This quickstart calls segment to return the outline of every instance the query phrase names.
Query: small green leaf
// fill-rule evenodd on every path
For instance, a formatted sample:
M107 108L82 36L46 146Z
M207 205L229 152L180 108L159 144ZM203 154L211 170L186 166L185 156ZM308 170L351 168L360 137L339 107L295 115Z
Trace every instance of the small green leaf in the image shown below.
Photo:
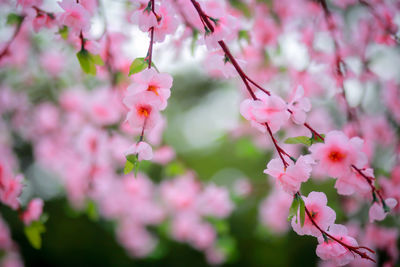
M309 146L311 145L311 142L309 137L305 136L297 136L299 137L295 137L287 138L284 143L289 144L303 144Z
M130 67L129 74L130 75L138 73L142 71L148 67L148 64L145 58L136 58L132 63Z
M300 203L300 222L302 228L304 226L305 218L305 205L304 201L300 195L299 199Z
M217 249L222 252L225 256L228 262L234 260L238 256L236 241L235 239L228 235L225 235L217 239L216 244Z
M175 162L172 162L166 166L165 171L166 176L168 176L170 177L184 174L185 170L185 168L183 164L177 161L173 161Z
M239 40L245 39L243 40L246 40L249 44L250 42L250 36L248 32L249 31L244 30L240 30L238 33Z
M324 140L322 139L318 136L313 133L312 132L312 137L310 139L311 144L318 143L324 143ZM325 138L325 134L323 134L319 135L323 138Z
M101 55L96 54L98 55L94 55L89 53L91 60L95 65L103 66L104 64L104 63L101 57L99 56Z
M371 203L378 202L379 202L377 197L375 193L375 191L372 191L373 202Z
M69 39L68 38L69 31L67 26L62 26L64 27L60 28L58 32L63 39L65 40Z
M329 240L326 234L324 233L322 233L324 240L324 242L328 242Z
M192 29L192 36L191 47L190 45L191 49L191 53L193 57L195 51L197 40L198 40L199 32L196 28Z
M98 221L99 217L96 204L91 200L89 200L87 204L86 210L87 216L88 216L90 220L94 221Z
M31 225L25 226L24 231L27 238L31 244L35 249L40 249L42 243L41 234L45 232L45 227L42 222L38 221L35 221L30 224Z
M386 213L390 212L391 209L388 207L384 200L382 200L382 204L384 212Z
M129 173L133 170L134 170L135 176L137 175L139 164L138 158L138 154L131 154L127 156L126 157L127 160L124 169L124 173L125 175Z
M77 57L83 71L88 74L96 75L96 68L94 63L91 59L91 56L89 52L85 50L82 50L77 53Z
M10 13L7 17L7 22L5 22L9 25L17 25L21 24L23 20L23 16L13 13Z
M297 195L296 194L291 205L289 212L288 221L291 221L294 216L296 216L297 217L299 205L300 204L299 199Z

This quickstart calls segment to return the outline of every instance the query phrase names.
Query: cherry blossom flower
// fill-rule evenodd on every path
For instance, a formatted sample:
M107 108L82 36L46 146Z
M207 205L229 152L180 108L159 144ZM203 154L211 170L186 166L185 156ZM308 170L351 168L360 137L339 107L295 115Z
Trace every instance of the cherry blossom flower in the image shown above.
M356 192L362 195L365 195L369 193L371 189L368 183L363 176L359 174L359 172L353 169L352 169L350 174L338 178L335 184L335 188L337 189L338 194L345 195L350 195L356 193ZM364 170L361 171L368 177L374 177L373 170L374 169L368 168Z
M297 124L303 124L306 120L306 112L310 111L311 109L311 104L309 100L309 99L304 97L304 90L302 86L299 86L295 91L292 100L289 102L288 107L292 112L291 115L292 120Z
M44 203L43 200L39 198L34 198L36 199L32 199L29 203L26 210L23 212L21 216L23 221L25 225L29 225L32 221L40 220L39 219L42 213Z
M199 196L197 200L197 207L200 214L204 216L212 216L220 218L224 218L228 216L231 212L233 210L234 206L229 196L229 191L225 188L217 186L213 184L209 184Z
M384 220L387 214L387 213L384 209L380 203L374 202L372 206L370 207L369 212L369 218L370 222L379 221L380 221ZM396 199L392 198L389 198L385 200L385 202L388 208L391 209L395 208L397 205L398 204Z
M11 172L5 166L0 163L0 200L3 204L7 205L13 209L16 210L20 205L18 198L21 194L23 185L22 183L23 179L23 175L18 175L13 177Z
M287 106L285 102L279 97L274 95L269 96L265 94L261 93L256 95L260 100L253 100L247 99L242 102L240 107L240 111L242 116L254 123L262 124L267 122L273 133L277 132L281 127L288 120L290 115L287 110ZM260 126L255 126L258 128Z
M143 141L142 141L135 144L128 148L128 149L125 153L126 156L131 155L138 155L138 159L139 161L146 160L150 160L153 158L153 154L151 146L147 143Z
M267 167L264 171L264 173L268 174L275 178L277 183L283 190L292 195L299 191L302 182L305 182L309 179L312 169L311 165L315 163L309 154L305 156L300 156L295 164L290 164L286 169L285 167L279 158L273 159L268 163Z
M172 147L168 146L164 146L162 147L161 147L154 152L154 156L152 160L154 162L163 165L165 165L172 161L175 158L176 154Z
M316 253L321 259L326 260L332 261L335 265L340 266L346 265L354 259L354 254L342 245L335 241L330 239L324 240L323 236L318 237L319 244L316 249ZM357 247L358 245L357 241L352 237L348 236L347 229L345 226L337 224L332 224L327 231L330 235L339 240L345 244L350 246Z
M155 25L154 30L154 42L163 42L168 34L172 34L175 33L176 29L178 28L179 22L177 18L174 14L174 10L171 8L170 4L164 3L163 2L156 14L160 17L161 17L160 21Z
M262 224L273 230L274 233L279 234L283 234L288 230L289 226L287 220L289 213L289 209L294 198L278 187L276 187L261 204L259 210L259 217Z
M159 97L155 93L146 91L139 94L128 95L123 99L123 103L130 109L129 113L127 115L127 120L133 129L137 129L141 130L144 126L145 129L151 129L159 122L160 118L159 110L161 105L162 105Z
M170 91L171 86L172 88L172 83L173 79L169 74L165 73L159 73L155 70L151 68L152 69L147 69L137 74L133 75L133 83L128 87L127 92L127 96L135 95L136 94L147 91L152 93L156 95L160 99L161 103L158 109L163 110L167 105L167 100L170 96L171 92Z
M65 11L59 14L58 20L60 24L69 27L70 30L78 35L81 30L85 32L89 30L90 26L90 14L82 5L78 3L74 0L64 0L61 2L59 2L60 7Z
M326 135L324 143L313 144L309 149L312 153L312 157L319 162L319 166L324 170L326 174L336 178L351 175L351 165L355 165L357 167L364 167L367 159L365 154L361 151L363 143L362 139L355 137L349 139L343 132L337 131L331 131Z
M143 7L136 10L132 15L132 22L138 25L140 30L144 32L149 32L150 28L154 27L158 25L157 17L155 15L151 10L151 6L143 6ZM155 5L155 11L158 12L159 6L160 5ZM150 2L151 1L147 2L150 3Z
M307 197L303 197L304 202L306 207L310 213L313 220L322 230L326 231L334 222L336 218L336 214L333 209L327 206L327 198L325 194L321 192L311 192ZM300 214L292 218L291 224L293 229L297 234L302 235L311 235L317 237L321 237L321 232L315 227L310 219L306 213L303 227L301 226L300 221Z

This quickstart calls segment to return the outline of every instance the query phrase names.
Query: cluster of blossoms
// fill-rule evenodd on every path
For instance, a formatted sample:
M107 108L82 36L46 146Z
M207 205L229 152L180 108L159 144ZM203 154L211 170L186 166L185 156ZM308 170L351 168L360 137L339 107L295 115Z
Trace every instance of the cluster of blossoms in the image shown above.
M275 154L264 171L274 180L273 191L260 206L260 222L278 233L287 232L289 215L292 228L298 235L311 235L318 239L316 254L329 265L368 264L378 260L372 249L382 250L389 256L386 263L394 266L398 258L396 243L399 233L394 229L373 225L374 221L383 221L389 212L400 213L400 153L399 144L400 104L399 82L393 79L383 80L371 64L373 57L369 51L377 44L391 48L399 45L395 16L400 8L398 4L387 1L324 0L312 1L275 0L269 5L257 0L240 1L244 6L234 8L225 1L211 0L147 0L131 1L124 20L148 34L150 42L146 57L131 61L121 53L126 37L122 33L109 31L104 13L104 32L99 38L92 36L92 18L99 13L99 0L61 0L57 11L46 11L42 0L18 0L16 8L19 13L9 17L9 24L13 24L14 32L10 40L0 44L0 67L20 69L27 65L33 32L50 32L55 36L53 41L65 42L72 47L84 72L96 75L102 85L89 85L91 92L76 84L54 85L59 92L45 92L47 99L35 99L28 93L17 93L5 83L0 85L1 138L0 143L0 202L20 213L21 220L28 227L41 219L43 200L34 198L22 206L20 199L24 185L24 177L17 174L19 163L12 150L13 134L17 133L24 141L32 144L34 163L51 172L64 187L70 203L77 209L84 209L94 201L100 216L117 222L116 235L121 245L134 257L146 257L157 248L157 237L149 228L168 226L168 236L204 252L210 264L221 264L229 256L218 244L218 240L226 237L227 233L220 233L213 222L226 219L235 208L227 188L199 182L191 171L157 184L143 172L133 175L120 171L131 164L138 168L137 161L148 160L163 167L176 159L174 150L163 143L162 135L167 122L160 112L166 109L173 81L172 76L155 68L153 60L153 45L173 38L178 47L191 38L193 44L203 44L208 52L203 65L210 76L227 78L240 77L244 94L250 95L240 103L240 113L248 121L236 132L250 134L260 147L273 148ZM358 224L335 224L336 212L328 206L326 193L312 191L307 197L300 195L302 184L312 180L321 180L334 177L337 193L343 197L344 208L353 218L366 202L372 203L369 209L369 223L364 229ZM349 88L352 82L366 88L372 85L383 89L372 93L372 98L380 97L389 117L382 111L375 117L362 110L368 108L361 97L354 103L350 103ZM42 51L38 61L48 77L61 83L67 70L63 63L68 59L58 51ZM12 241L6 223L0 220L0 246L8 253L2 263L17 266L22 264L16 246ZM311 100L316 97L329 99L334 95L337 101L334 109L340 116L341 125L335 123L318 105L311 111ZM383 147L391 155L389 173L384 177L375 170L382 164L377 153ZM353 9L362 11L346 32L346 12ZM237 60L227 45L239 38L240 52ZM273 93L263 87L275 88L278 80L289 80ZM292 53L287 43L297 43L297 53ZM324 38L331 44L331 50L319 42ZM354 57L361 67L355 68L351 62ZM282 145L276 136L289 138ZM138 136L138 141L132 145L131 135ZM34 84L33 77L27 77L25 83ZM242 29L241 20L246 20L247 29ZM247 11L254 15L254 19L246 18ZM85 83L84 78L79 77L78 84ZM272 141L265 145L265 135ZM300 144L307 145L309 154ZM286 57L275 62L274 57ZM205 36L198 40L199 33Z

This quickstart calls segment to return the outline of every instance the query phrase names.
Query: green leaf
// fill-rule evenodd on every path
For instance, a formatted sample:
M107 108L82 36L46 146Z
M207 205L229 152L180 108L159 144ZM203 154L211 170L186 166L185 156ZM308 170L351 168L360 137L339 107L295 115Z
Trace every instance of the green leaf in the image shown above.
M7 22L5 22L9 25L17 25L21 24L23 20L23 16L13 13L10 13L7 17Z
M382 204L384 212L386 213L390 212L391 209L388 207L384 200L382 200Z
M299 199L300 203L300 222L302 228L304 226L305 218L305 205L304 201L300 195Z
M101 57L99 56L101 55L96 54L98 55L94 55L89 53L91 61L96 65L103 66L104 64L104 63Z
M230 236L226 235L217 239L216 244L217 249L222 252L225 256L228 262L233 260L238 257L237 253L236 240Z
M90 220L94 221L98 221L99 217L96 204L91 200L89 200L87 204L86 210L87 216L88 216Z
M88 74L96 75L96 65L103 66L104 62L103 61L99 55L94 55L90 53L87 50L83 49L77 53L77 56L80 64L84 72Z
M77 53L77 57L79 61L81 67L84 72L88 74L96 75L96 68L94 62L91 60L91 56L88 51L84 50L82 50Z
M199 32L196 28L192 29L192 36L191 47L190 45L191 49L191 53L193 57L195 51L197 40L198 40Z
M298 210L300 202L298 197L296 194L291 205L289 212L288 221L291 221L294 216L296 216L297 219Z
M69 31L67 26L62 26L64 27L60 28L58 33L59 33L61 37L65 40L69 39L68 38Z
M323 142L325 141L318 136L313 134L315 133L312 133L312 137L310 139L311 144L318 143L325 143ZM325 134L323 134L319 135L323 138L325 138Z
M248 32L249 31L244 30L240 30L238 33L239 40L243 39L247 41L247 43L250 43L250 36Z
M289 144L303 144L309 146L311 145L311 142L309 137L305 136L297 136L299 137L295 137L287 138L284 143Z
M167 166L165 169L165 174L170 177L184 174L185 170L185 168L183 164L177 161L174 161L167 165Z
M30 224L31 225L25 226L24 231L27 238L31 244L35 249L40 249L42 243L41 234L45 232L45 227L42 222L38 221L35 221Z
M148 67L148 62L144 59L146 58L136 58L132 63L130 67L129 74L130 75L138 73L142 71Z
M129 173L130 173L133 169L135 173L135 177L137 175L138 167L139 167L138 154L131 154L127 156L126 157L127 160L124 169L124 173L125 175Z

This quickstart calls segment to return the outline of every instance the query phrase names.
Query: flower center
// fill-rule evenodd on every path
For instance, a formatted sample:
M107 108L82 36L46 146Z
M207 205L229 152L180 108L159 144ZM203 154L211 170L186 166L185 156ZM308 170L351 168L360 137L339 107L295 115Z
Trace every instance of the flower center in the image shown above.
M149 91L154 92L158 97L159 93L158 95L158 90L159 88L158 87L153 85L149 85L147 89L147 91Z
M138 115L146 118L149 117L151 110L151 108L149 107L144 106L140 106L137 110Z
M342 161L346 156L346 154L342 153L339 151L331 151L329 155L328 156L331 161L336 162Z

